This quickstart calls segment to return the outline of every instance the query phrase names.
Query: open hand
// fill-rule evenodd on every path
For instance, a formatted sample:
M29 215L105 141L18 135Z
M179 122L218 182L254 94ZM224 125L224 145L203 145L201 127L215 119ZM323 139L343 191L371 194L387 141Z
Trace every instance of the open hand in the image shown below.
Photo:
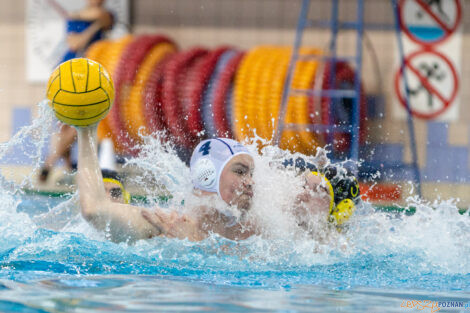
M170 237L182 239L187 238L192 241L198 241L203 240L206 236L205 232L201 228L197 220L187 215L174 212L167 213L157 209L155 212L142 211L142 216L152 225L160 230L163 235Z

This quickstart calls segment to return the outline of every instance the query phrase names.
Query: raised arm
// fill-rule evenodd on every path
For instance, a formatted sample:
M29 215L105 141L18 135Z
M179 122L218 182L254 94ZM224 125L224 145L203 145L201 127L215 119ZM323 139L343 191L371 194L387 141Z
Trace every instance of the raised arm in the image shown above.
M67 41L69 48L73 51L79 51L85 49L89 45L91 41L98 32L102 30L111 30L113 23L113 17L111 13L101 8L97 8L99 9L87 10L74 14L70 14L69 18L72 19L86 20L93 21L91 25L81 32L72 32L68 33L67 37Z
M70 17L69 13L56 1L54 0L48 0L47 2L62 18L66 19Z
M86 48L89 43L93 37L101 28L100 22L96 21L91 25L84 31L80 33L69 33L67 36L67 43L70 49L71 50L75 52Z
M85 49L90 43L93 38L100 30L105 29L110 26L105 25L110 25L112 18L109 13L105 12L102 16L91 24L88 28L83 31L78 33L72 32L67 35L67 43L70 49L71 50L76 52Z
M78 184L78 189L82 215L89 222L97 229L105 231L110 240L118 242L123 241L134 241L140 239L147 239L160 234L160 230L157 223L150 224L142 215L143 208L126 204L115 203L110 200L105 192L101 171L97 156L96 131L96 125L87 127L77 127L78 139L78 170L77 174Z

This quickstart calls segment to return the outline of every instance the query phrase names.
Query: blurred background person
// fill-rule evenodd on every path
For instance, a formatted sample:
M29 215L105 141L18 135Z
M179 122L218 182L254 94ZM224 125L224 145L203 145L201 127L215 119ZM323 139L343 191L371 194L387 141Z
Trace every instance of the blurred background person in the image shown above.
M94 42L104 38L104 33L112 28L114 21L113 15L104 6L106 0L87 0L84 8L76 12L68 13L57 1L49 0L48 2L52 8L56 10L66 21L67 44L68 49L61 61L61 63L73 58L81 57L89 46ZM59 129L57 133L53 135L49 152L44 164L41 169L39 175L39 181L43 183L47 181L50 172L57 161L63 158L65 167L68 172L75 170L75 165L72 160L71 155L71 150L73 145L76 140L76 130L71 126L59 123Z

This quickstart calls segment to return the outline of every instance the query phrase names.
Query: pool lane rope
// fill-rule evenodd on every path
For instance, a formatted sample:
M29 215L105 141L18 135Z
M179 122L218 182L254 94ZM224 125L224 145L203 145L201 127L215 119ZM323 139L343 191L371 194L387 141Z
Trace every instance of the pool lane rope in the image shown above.
M214 67L202 97L201 108L201 113L205 131L208 138L221 137L217 136L217 132L214 119L215 119L214 110L214 93L216 88L216 84L220 82L219 76L229 60L234 56L236 52L230 49L227 49L220 55Z
M111 131L115 140L116 150L122 152L129 154L134 154L133 149L134 143L125 128L125 123L121 111L128 100L129 94L136 77L139 67L149 51L157 44L166 42L172 43L167 37L156 35L143 35L134 38L126 47L123 51L114 75L114 80L116 92L115 102L109 114L109 123Z
M155 64L145 85L142 96L143 112L144 110L146 129L150 135L157 132L162 134L167 129L167 125L165 121L162 106L162 94L164 75L164 70L167 62L174 56L175 52L173 52L168 54L159 62Z
M176 53L167 63L164 70L165 78L163 82L162 101L162 107L166 124L174 142L181 145L186 148L192 148L195 143L189 133L187 126L186 117L184 116L185 108L183 108L182 89L181 88L185 81L188 70L193 63L200 57L206 54L207 50L198 47L187 51Z
M156 35L127 36L117 40L103 40L95 43L87 50L87 57L102 63L115 79L116 101L110 113L98 126L99 138L111 137L117 150L120 154L136 154L134 147L140 140L140 136L162 131L166 133L165 140L171 140L184 151L189 151L199 140L209 137L229 137L241 141L252 138L254 134L271 141L276 127L291 48L268 45L255 47L247 52L238 51L228 47L219 47L211 50L201 47L180 51L168 37ZM330 102L325 98L302 95L290 95L284 123L299 126L286 128L281 137L280 148L311 155L317 146L325 144L325 136L314 132L305 125L310 124L326 124L332 119L335 124L349 123L338 118L330 118ZM312 58L298 61L294 70L291 89L329 88L330 66ZM334 88L341 88L340 84L349 83L354 80L354 70L346 63L338 62L336 66L336 80ZM333 137L339 149L344 151L349 134L337 134ZM361 92L361 138L364 138L365 97ZM321 50L314 48L302 48L300 54L322 54Z
M233 51L227 58L227 60L223 64L215 82L213 100L212 111L216 137L222 137L233 138L233 133L232 129L233 123L233 118L234 88L233 89L235 76L238 66L244 56L244 53L239 51Z
M123 122L126 130L134 141L138 143L140 142L139 131L143 135L147 135L150 133L147 129L144 103L142 94L156 64L161 63L159 62L177 49L172 43L163 42L153 46L139 67L127 101L123 103L120 109Z
M195 81L189 87L187 96L188 96L189 103L187 112L188 114L187 119L188 127L193 137L204 139L204 127L201 109L203 102L203 98L208 86L211 76L218 61L222 54L228 50L228 47L221 47L207 53L203 58L201 62L194 69Z
M91 59L97 61L103 65L113 77L117 66L121 57L122 52L132 40L134 38L130 36L125 36L115 41L105 41L108 43L101 49L93 49L95 45L100 45L101 41L98 41L91 46L87 52L86 56ZM114 137L109 124L110 114L108 114L98 125L97 134L99 139L101 140L104 138L111 138L113 142L115 147L117 146L117 139ZM119 92L116 90L117 94Z

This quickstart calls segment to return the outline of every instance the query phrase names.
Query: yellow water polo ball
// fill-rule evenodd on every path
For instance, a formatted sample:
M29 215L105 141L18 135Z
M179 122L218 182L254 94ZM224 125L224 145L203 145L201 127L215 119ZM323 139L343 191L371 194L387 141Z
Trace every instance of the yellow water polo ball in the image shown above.
M47 87L47 97L50 101L49 103L57 118L64 123L75 126L86 126L98 123L102 119L106 116L112 105L114 98L114 86L111 77L102 65L97 62L84 58L75 58L62 63L54 70L49 79Z

